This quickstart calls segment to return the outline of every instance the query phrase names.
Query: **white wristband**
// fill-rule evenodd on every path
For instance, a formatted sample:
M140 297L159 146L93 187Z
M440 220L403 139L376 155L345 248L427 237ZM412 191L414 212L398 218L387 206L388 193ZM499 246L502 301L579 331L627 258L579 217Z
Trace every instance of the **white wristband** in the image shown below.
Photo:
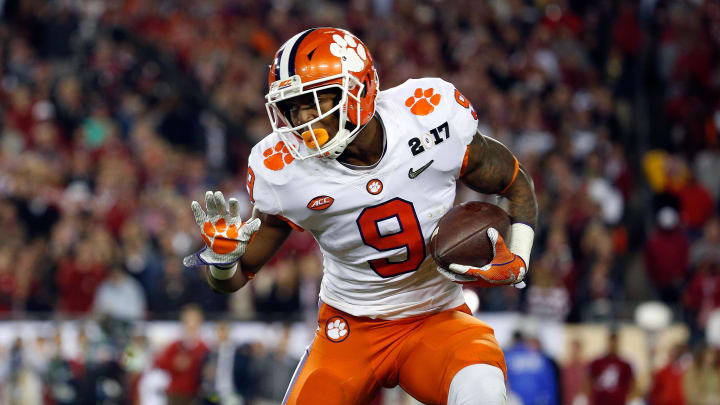
M529 260L534 238L534 230L529 225L522 223L513 223L511 226L511 232L509 246L508 245L510 251L519 256L525 261L526 267L526 271L529 267Z
M232 278L236 272L239 266L237 262L230 268L219 268L213 265L209 265L209 270L212 277L219 280L226 280Z

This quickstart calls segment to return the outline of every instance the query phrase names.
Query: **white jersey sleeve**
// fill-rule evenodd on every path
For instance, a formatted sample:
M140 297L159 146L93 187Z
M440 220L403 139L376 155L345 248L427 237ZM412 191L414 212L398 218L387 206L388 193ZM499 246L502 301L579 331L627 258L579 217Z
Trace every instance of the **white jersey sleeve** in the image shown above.
M249 195L250 201L257 210L263 213L273 215L282 215L283 207L273 182L283 179L278 172L277 168L282 168L290 158L285 157L291 155L283 153L284 146L276 135L272 134L262 140L252 148L248 161L247 190Z
M451 131L456 135L455 139L465 146L469 144L477 132L478 124L478 120L476 112L471 104L454 85L441 79L433 78L435 79L423 79L426 80L431 80L435 82L435 86L441 91L445 98L446 104L446 108L449 108L448 117L448 121Z
M431 135L435 137L435 141L437 145L437 138L447 139L457 147L454 152L449 150L445 151L446 156L456 153L454 157L458 159L458 169L462 168L467 148L476 134L478 126L478 117L473 107L467 98L451 83L439 78L423 78L419 79L411 79L399 86L384 91L386 99L396 99L397 103L410 110L409 122L414 122L418 129L429 130ZM460 174L461 170L456 173Z
M464 97L460 91L453 87L453 96L456 102L454 105L454 110L450 121L455 128L458 135L458 138L463 145L469 145L478 131L478 119L477 114L468 99Z
M472 105L453 84L439 78L409 79L400 86L386 91L389 97L406 97L409 89L415 88L415 92L403 102L409 108L421 126L432 127L437 123L447 121L454 138L464 145L468 145L476 133L478 125L478 118ZM432 103L436 101L436 106Z

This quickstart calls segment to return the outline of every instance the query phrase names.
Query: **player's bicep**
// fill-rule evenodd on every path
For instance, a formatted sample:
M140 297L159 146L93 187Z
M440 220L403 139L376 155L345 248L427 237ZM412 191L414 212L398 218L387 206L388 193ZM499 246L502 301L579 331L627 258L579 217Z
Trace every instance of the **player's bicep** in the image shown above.
M512 182L515 174L516 164L516 160L512 153L501 143L491 138L486 137L477 132L469 146L467 166L464 173L461 178L463 182L475 191L487 194L498 194L504 191L507 186Z
M241 259L241 265L243 270L255 273L273 257L289 236L292 230L286 221L282 220L276 216L257 212L256 216L260 218L262 222L261 226L254 236Z

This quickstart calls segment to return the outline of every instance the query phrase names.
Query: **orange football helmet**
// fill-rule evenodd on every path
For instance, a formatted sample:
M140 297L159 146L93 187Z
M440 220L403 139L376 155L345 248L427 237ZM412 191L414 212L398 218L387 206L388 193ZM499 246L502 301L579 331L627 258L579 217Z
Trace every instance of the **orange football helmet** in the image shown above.
M352 34L342 29L324 27L306 30L294 36L279 48L270 67L269 76L269 90L266 96L266 107L273 130L280 136L296 160L312 157L336 159L357 134L374 116L376 99L379 83L372 57L364 44ZM309 122L294 126L282 108L282 101L306 94L312 94L318 111L318 117ZM328 111L321 112L317 91L336 88L340 95L338 103ZM334 137L330 137L322 128L313 129L313 125L332 114L338 114L339 127Z

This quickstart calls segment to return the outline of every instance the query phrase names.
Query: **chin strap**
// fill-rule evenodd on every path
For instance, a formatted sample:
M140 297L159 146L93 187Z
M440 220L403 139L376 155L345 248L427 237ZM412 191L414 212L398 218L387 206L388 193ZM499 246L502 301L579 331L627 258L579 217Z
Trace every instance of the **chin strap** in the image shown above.
M349 144L354 140L357 135L362 129L361 127L360 129L342 141L333 146L326 152L317 157L323 159L332 160L337 159L344 151ZM342 131L350 133L350 131L344 129L338 132L335 138L339 139L339 136ZM332 143L332 140L329 142Z
M332 147L326 152L316 157L329 160L336 159L343 153L346 148L357 136L372 120L376 115L372 115L366 124L358 128L349 136L341 142L336 145ZM337 133L339 134L343 131L349 133L347 129L342 130ZM338 135L329 142L332 143L334 139L339 139ZM384 142L387 140L385 138Z

